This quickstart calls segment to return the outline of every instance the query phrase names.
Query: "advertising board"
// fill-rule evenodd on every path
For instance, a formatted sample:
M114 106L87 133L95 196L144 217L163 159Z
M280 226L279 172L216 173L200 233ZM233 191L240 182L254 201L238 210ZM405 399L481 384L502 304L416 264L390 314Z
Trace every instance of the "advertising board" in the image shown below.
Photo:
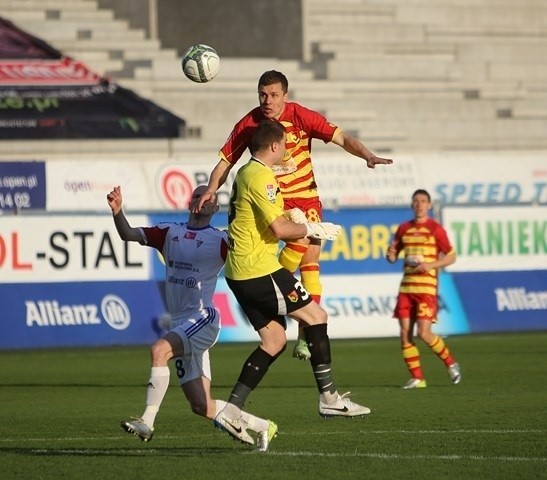
M459 207L449 206L442 209L442 219L458 255L458 261L448 269L453 272L532 270L547 270L547 206L533 205L512 205L508 206L463 206Z
M471 332L499 332L510 331L543 330L547 329L547 271L529 271L483 272L455 273L453 277L470 321Z
M0 274L3 283L85 281L142 280L148 280L151 276L151 249L144 248L136 243L127 243L121 241L110 215L20 215L0 217ZM148 217L141 215L132 215L131 220L136 225L147 225Z
M18 162L4 161L0 163L0 212L5 211L18 211L26 209L42 210L46 208L46 185L45 162L40 161L30 162Z
M112 345L147 344L158 338L160 332L157 326L158 313L165 311L157 282L145 281L126 282L89 282L0 284L0 297L2 301L2 321L0 321L0 349L60 347Z

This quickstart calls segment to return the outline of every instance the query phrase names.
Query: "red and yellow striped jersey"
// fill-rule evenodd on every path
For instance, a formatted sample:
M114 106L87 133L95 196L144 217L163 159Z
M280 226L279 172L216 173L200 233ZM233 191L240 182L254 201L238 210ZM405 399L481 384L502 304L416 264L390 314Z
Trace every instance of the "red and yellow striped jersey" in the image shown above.
M441 253L447 255L453 253L453 248L449 240L445 229L435 220L428 218L425 223L417 223L413 220L402 223L396 231L392 244L396 249L398 254L403 251L405 260L404 267L404 273L399 292L405 293L437 295L438 285L438 272L436 268L424 273L414 273L415 266L423 261L428 262L436 261Z
M287 199L298 198L313 198L318 196L311 158L311 139L316 138L328 143L341 131L338 126L328 122L323 115L293 102L287 102L279 120L285 127L287 135L285 157L282 164L274 167L274 171L283 197ZM264 116L258 106L238 121L226 142L219 152L220 158L231 164L236 164L250 144L254 131Z

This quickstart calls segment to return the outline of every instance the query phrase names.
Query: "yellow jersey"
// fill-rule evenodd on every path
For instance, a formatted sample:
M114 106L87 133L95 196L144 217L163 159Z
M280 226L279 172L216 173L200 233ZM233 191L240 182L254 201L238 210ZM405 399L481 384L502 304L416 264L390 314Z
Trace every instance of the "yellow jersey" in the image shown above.
M268 227L275 219L284 214L284 204L280 189L272 169L253 157L237 173L232 186L228 217L228 227L229 247L225 267L225 276L230 279L237 280L243 280L255 278L267 275L282 268L278 260L278 249L279 241Z

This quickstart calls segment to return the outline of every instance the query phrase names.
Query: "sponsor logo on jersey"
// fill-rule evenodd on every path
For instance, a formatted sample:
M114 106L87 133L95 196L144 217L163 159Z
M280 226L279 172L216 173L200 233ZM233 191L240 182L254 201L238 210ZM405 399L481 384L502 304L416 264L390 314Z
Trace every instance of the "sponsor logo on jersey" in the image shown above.
M268 201L272 202L270 203L275 203L276 197L276 186L272 184L268 184L267 186L266 184L266 194Z
M287 145L288 147L290 143L294 145L290 145L291 147L300 142L300 138L298 134L295 132L288 132L287 135Z
M297 168L295 161L291 158L290 155L283 159L283 163L279 165L273 165L272 168L273 173L277 176L289 174L295 172Z

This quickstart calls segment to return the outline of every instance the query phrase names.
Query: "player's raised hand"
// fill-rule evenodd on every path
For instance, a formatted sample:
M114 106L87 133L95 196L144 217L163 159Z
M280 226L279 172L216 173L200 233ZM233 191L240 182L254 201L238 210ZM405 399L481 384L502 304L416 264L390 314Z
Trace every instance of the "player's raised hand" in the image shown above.
M376 165L384 165L393 164L393 160L392 159L382 158L373 154L366 160L367 162L367 167L371 169L374 169Z
M341 230L341 226L339 225L328 222L322 222L320 223L307 223L305 224L307 231L307 237L310 238L324 240L333 240L337 237Z
M191 201L189 205L189 209L191 213L199 213L203 207L204 204L208 201L215 203L216 201L216 193L209 190L207 190L200 195L194 200Z
M122 194L120 186L116 186L107 196L107 201L114 215L116 215L121 210L122 206L122 199L123 201Z

